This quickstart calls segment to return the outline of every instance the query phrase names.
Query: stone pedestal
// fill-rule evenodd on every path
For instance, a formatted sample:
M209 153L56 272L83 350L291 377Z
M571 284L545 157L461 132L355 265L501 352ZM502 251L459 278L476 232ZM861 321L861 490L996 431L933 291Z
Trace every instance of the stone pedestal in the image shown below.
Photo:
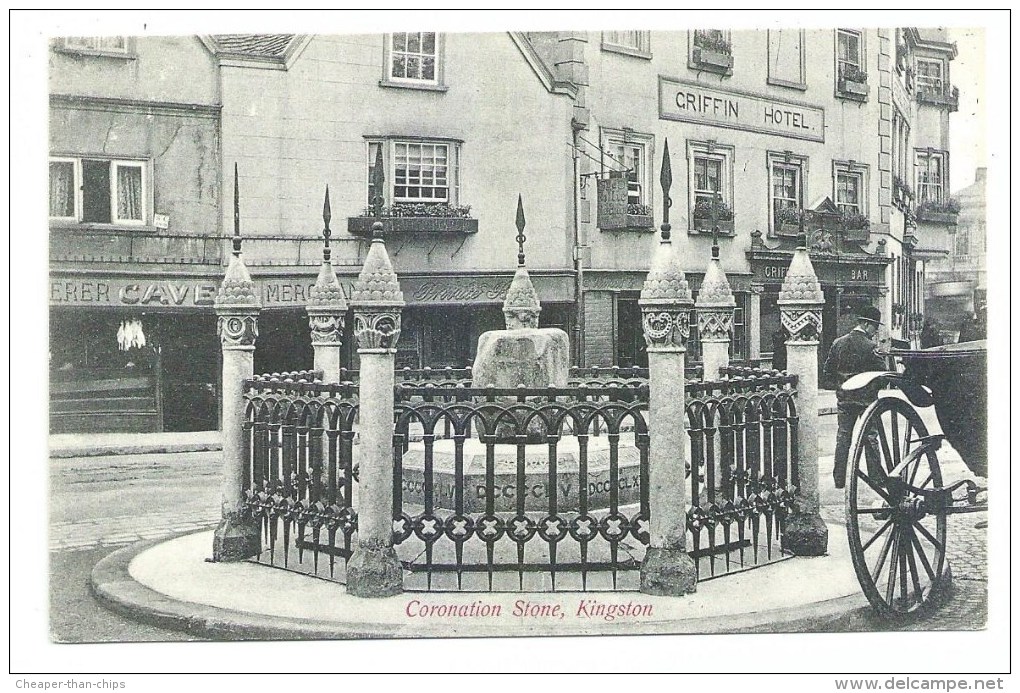
M239 257L234 257L217 299L216 307L222 352L222 390L221 394L222 450L221 520L214 533L213 561L238 561L257 555L260 550L260 533L257 521L243 512L245 469L245 456L243 380L252 378L254 347L258 331L257 315L259 307L254 296L254 287Z
M359 344L360 368L359 398L360 404L360 443L355 449L355 462L359 467L358 539L347 569L347 593L360 597L388 597L402 592L402 569L392 545L393 519L393 451L394 367L396 348L401 328L401 310L404 304L399 284L379 234L382 224L376 221L376 234L353 291L354 331Z
M793 515L785 522L782 539L782 549L803 556L819 556L827 552L827 529L819 514L818 459L818 409L817 402L818 380L818 348L822 325L823 294L807 252L805 239L802 235L781 289L778 302L783 326L790 336L787 341L787 372L798 377L797 404L800 415L798 425L798 478Z

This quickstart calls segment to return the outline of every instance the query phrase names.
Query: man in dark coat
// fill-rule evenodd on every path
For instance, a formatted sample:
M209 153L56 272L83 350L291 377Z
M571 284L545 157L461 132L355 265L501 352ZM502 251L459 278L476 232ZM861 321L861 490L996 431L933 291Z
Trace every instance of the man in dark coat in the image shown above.
M834 459L833 479L837 489L842 489L845 484L848 461L854 426L857 419L874 399L876 392L868 390L845 392L840 387L847 379L862 372L886 370L884 361L876 352L876 338L881 322L880 310L872 306L864 306L858 313L857 324L850 332L834 341L824 364L823 375L825 386L836 390L838 421Z

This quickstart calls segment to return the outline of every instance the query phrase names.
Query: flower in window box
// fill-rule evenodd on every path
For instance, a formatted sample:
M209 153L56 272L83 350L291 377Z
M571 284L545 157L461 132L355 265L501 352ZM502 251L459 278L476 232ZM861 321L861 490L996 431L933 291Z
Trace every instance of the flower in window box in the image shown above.
M867 216L863 214L855 212L844 212L840 218L840 223L845 233L845 239L851 241L867 241L869 236L870 222Z
M960 206L957 200L950 198L943 202L938 202L926 201L919 204L917 210L917 218L922 221L926 221L940 223L956 223L957 217L960 210Z
M627 208L627 228L641 229L648 228L653 228L654 224L651 206L646 204L632 203L628 203Z
M694 46L693 55L694 60L701 65L727 71L732 67L733 63L731 43L721 31L695 31L693 41Z
M704 199L696 202L692 214L694 222L694 230L712 232L717 225L720 233L732 234L734 229L734 215L732 209L722 200L709 201ZM713 206L715 215L713 220Z
M839 91L845 94L856 96L866 96L869 91L867 73L862 70L858 67L853 65L842 65L840 71L838 86Z
M479 222L471 217L471 207L467 205L457 205L446 203L395 203L390 206L381 208L380 215L385 232L402 233L447 233L462 234L477 233ZM352 217L348 219L348 230L352 235L371 236L375 214L373 208L366 208L361 217Z
M795 236L799 234L800 228L800 224L803 213L802 209L795 207L780 207L775 212L775 230L778 235L790 235Z

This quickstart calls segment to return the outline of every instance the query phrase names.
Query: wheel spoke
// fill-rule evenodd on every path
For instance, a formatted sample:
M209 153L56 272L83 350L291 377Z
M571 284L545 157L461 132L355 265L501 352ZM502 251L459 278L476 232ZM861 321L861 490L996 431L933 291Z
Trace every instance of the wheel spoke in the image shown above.
M923 567L928 575L930 580L934 583L936 576L919 540L913 532L909 534L912 543L915 547Z
M866 543L862 545L862 553L867 551L874 542L891 526L893 522L892 518L888 518L883 525Z
M873 583L877 585L879 576L889 553L895 532L890 532L886 538L880 553L878 561L872 572L871 577Z
M889 447L889 443L884 424L880 416L874 419L878 429L878 436L882 451L885 464L883 471L890 469L889 463L892 459L892 455Z
M903 536L904 532L901 530L901 538L897 547L899 551L899 566L900 588L900 599L906 603L908 589L907 576L907 555L910 551L910 546L904 547Z
M909 564L911 578L915 593L915 601L919 603L923 602L922 595L922 589L919 578L917 564L914 555L913 537L911 533L906 553Z
M858 477L867 483L869 487L885 501L891 505L893 504L891 498L886 491L880 488L873 483L871 479L858 469L859 470L855 470Z
M896 527L891 535L892 539L892 544L889 573L886 588L886 596L885 600L888 605L892 606L896 583L897 570L899 558L900 528Z
M899 416L897 412L893 411L890 416L892 451L892 470L899 466L901 459L901 452L899 434Z
M873 515L883 513L890 513L891 509L888 507L882 507L880 508L859 508L854 511L856 515Z
M945 553L945 546L940 542L924 527L915 520L912 520L912 525L928 539L935 547L939 551L943 554Z

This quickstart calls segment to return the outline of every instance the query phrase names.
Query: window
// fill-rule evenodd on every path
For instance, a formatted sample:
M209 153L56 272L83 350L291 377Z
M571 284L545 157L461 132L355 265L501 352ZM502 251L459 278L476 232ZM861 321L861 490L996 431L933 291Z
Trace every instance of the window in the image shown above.
M837 77L842 78L850 78L864 72L864 67L861 32L847 29L838 29L837 34Z
M94 159L50 158L49 216L54 219L93 223L141 225L146 222L146 163L141 161L129 161Z
M377 153L382 148L384 165L386 166L384 179L386 188L382 193L384 205L407 203L440 204L457 205L459 195L459 141L437 140L393 138L369 141L367 148L367 204L370 208L376 193L372 184Z
M621 53L638 57L651 58L650 45L650 31L603 31L602 36L602 46L603 50Z
M627 179L628 204L647 206L652 205L652 181L650 173L651 150L653 139L651 135L639 134L629 130L612 130L604 129L603 136L604 167L607 171L622 173Z
M692 32L690 36L689 47L689 68L697 70L714 72L728 76L732 74L733 59L732 54L732 45L729 31L714 29L699 29Z
M785 152L783 153L769 153L768 160L770 179L770 210L774 230L778 231L780 226L787 226L798 223L799 213L804 205L803 201L804 197L803 184L807 159ZM793 210L785 213L784 210Z
M804 48L805 36L804 30L798 29L769 29L768 34L768 83L774 85L802 89L806 88Z
M943 62L939 60L926 59L918 58L917 63L916 85L918 89L939 94L944 93Z
M867 167L853 162L847 162L833 161L834 200L836 205L844 215L867 216L866 200L867 194Z
M387 71L384 83L406 86L438 86L441 82L441 68L442 34L428 32L402 32L389 35L387 41Z
M927 150L929 151L918 151L916 155L916 182L917 200L920 205L926 203L937 205L942 204L945 198L945 185L947 181L945 152Z
M710 230L714 222L720 225L720 231L731 232L733 216L732 209L732 174L733 148L712 141L704 142L688 141L689 182L692 228L698 230Z
M129 51L127 36L106 36L104 37L68 37L63 40L63 45L66 50L78 52L120 55L127 55Z

